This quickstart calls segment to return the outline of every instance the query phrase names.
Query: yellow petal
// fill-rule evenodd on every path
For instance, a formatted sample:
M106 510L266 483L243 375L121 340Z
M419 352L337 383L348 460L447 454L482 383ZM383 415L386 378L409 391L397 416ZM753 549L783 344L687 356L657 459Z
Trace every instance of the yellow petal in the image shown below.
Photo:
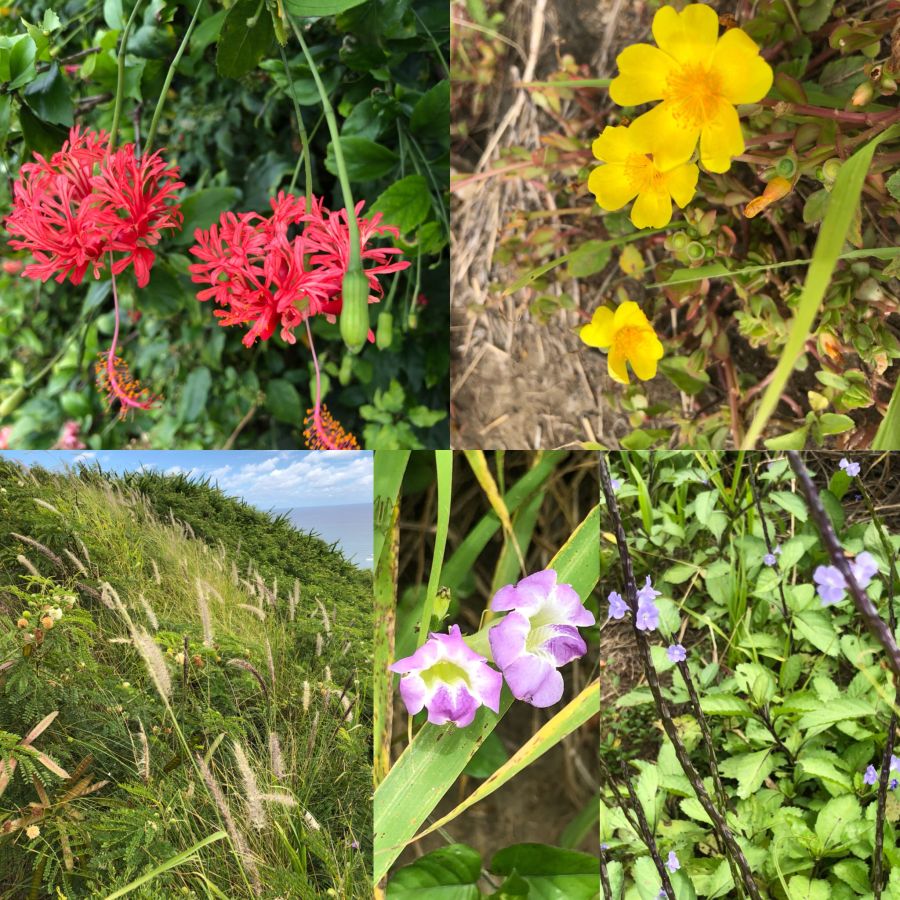
M594 313L591 322L581 328L579 333L581 340L589 346L600 348L606 348L612 345L614 332L614 313L610 308L600 307Z
M615 351L611 351L608 357L608 372L611 378L616 381L623 384L629 384L629 377L627 371L625 357Z
M655 190L645 190L638 195L631 212L631 220L637 228L661 228L670 222L672 217L672 203L668 193Z
M594 141L592 145L592 153L598 160L610 163L623 163L636 152L649 152L649 150L641 151L637 149L634 137L629 128L624 126L606 126L603 131Z
M591 173L588 180L588 189L595 195L597 202L602 208L610 211L620 209L637 195L637 189L632 183L626 172L626 168L620 164L611 164L597 167Z
M630 357L629 361L636 376L642 380L649 380L656 376L657 368L657 361L663 357L662 344L655 335L648 333L647 337Z
M699 127L693 127L678 120L672 115L672 107L668 102L664 101L636 119L628 129L634 133L633 140L638 141L650 147L656 168L664 173L688 162L693 154L700 133Z
M743 154L744 144L740 123L736 109L731 105L723 101L719 105L716 112L703 127L700 140L700 151L702 164L711 172L721 173L729 170L732 157Z
M628 327L643 329L647 329L651 328L648 320L645 315L636 302L628 300L624 302L617 307L615 314L615 319L614 323L616 331Z
M673 60L659 49L648 44L635 44L625 48L617 57L616 61L620 74L611 81L609 88L610 97L620 106L633 106L662 98L668 76L675 64Z
M689 163L675 168L665 174L665 186L679 207L684 208L694 196L699 175L699 169L695 164Z
M655 14L652 27L654 38L661 49L681 63L707 61L717 42L719 25L717 13L710 7L704 4L690 4L680 14L671 6L663 6Z
M711 70L718 76L721 94L733 104L758 102L767 94L773 83L773 72L771 66L759 53L759 46L741 29L736 28L728 31L721 38L712 55Z

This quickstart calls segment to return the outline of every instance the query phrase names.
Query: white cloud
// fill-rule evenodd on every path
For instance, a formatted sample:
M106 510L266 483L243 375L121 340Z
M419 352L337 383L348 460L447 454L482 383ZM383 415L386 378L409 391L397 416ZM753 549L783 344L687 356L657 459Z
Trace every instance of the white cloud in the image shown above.
M87 451L79 454L71 460L71 465L74 466L78 465L79 463L91 461L97 456L97 453L93 451Z

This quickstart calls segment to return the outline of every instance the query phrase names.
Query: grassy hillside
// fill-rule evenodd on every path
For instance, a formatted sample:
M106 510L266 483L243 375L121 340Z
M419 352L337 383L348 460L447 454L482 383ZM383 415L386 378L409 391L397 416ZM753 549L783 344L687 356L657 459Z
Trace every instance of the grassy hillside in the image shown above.
M318 539L201 483L146 472L117 478L88 468L66 475L0 463L0 899L109 897L130 884L129 897L367 897L371 790L369 692L372 579Z

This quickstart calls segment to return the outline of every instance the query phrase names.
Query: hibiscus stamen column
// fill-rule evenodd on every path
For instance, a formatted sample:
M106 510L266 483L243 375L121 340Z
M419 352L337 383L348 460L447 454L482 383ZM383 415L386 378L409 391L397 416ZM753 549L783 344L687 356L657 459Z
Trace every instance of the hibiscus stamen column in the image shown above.
M365 343L368 332L368 305L369 287L362 265L359 230L349 178L342 150L340 133L334 111L314 60L303 36L302 31L290 16L284 12L300 45L309 66L319 94L331 138L340 185L346 210L349 235L349 259L342 285L343 305L340 317L341 335L351 352L358 352Z

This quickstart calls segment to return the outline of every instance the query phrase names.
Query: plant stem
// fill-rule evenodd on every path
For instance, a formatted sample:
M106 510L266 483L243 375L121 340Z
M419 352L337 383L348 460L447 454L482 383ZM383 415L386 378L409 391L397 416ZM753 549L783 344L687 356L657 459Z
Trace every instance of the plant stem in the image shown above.
M203 0L198 0L193 16L174 58L167 72L151 122L144 148L144 155L151 153L166 96L177 68L196 23Z
M128 37L143 0L137 0L123 31L117 61L117 86L109 146L111 151L115 149L118 137L118 129L124 97L125 61Z
M305 194L308 212L310 208L312 196L312 176L309 140L305 127L300 106L296 96L287 58L283 47L279 43L279 49L289 87L289 92L294 107L299 133L302 143L301 158L304 166L305 186ZM291 190L294 189L297 171L296 168L291 184Z
M340 140L340 134L333 108L312 56L300 28L285 10L285 16L299 42L318 90L332 141L338 175L347 215L349 235L349 257L348 272L362 270L360 239L356 211Z

